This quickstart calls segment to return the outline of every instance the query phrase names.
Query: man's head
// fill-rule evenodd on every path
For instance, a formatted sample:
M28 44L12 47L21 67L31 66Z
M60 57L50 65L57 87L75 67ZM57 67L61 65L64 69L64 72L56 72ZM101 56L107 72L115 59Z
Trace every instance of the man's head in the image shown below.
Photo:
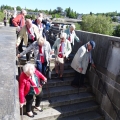
M66 33L61 33L60 36L61 42L64 42L66 39L66 35L67 37Z
M26 22L25 23L28 29L30 29L32 27L32 23L31 19L26 19Z
M39 46L43 46L45 41L46 40L42 37L39 37L38 42Z
M23 9L21 11L21 15L22 13L25 17L27 15L27 11Z
M43 13L39 13L38 16L39 17L43 18Z
M70 32L71 32L75 30L75 25L73 23L70 27Z
M37 24L40 24L42 22L42 18L40 17L38 17L37 20Z
M95 42L92 40L88 42L87 45L88 51L90 51L95 48Z

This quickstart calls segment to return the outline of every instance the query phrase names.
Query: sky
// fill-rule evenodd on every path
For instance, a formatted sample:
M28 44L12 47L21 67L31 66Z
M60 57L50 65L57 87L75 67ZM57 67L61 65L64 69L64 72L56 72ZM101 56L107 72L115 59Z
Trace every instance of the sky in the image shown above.
M69 7L78 13L80 13L87 14L91 12L94 13L102 13L113 12L117 11L119 14L120 10L120 0L0 0L0 5L7 5L13 7L20 6L22 8L33 9L33 10L37 8L39 10L51 10L49 9L53 10L57 8L58 7L64 8L62 9L64 10Z

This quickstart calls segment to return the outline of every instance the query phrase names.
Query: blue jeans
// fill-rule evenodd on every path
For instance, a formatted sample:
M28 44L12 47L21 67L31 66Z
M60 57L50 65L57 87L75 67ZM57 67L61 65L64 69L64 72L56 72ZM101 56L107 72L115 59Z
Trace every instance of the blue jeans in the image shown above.
M40 61L36 61L37 69L39 71L44 75L46 75L47 62L41 63Z

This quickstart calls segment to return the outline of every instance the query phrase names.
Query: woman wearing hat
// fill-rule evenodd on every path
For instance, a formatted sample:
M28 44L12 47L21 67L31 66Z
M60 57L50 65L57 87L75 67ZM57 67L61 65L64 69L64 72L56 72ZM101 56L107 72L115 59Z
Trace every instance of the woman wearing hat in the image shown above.
M88 66L89 63L91 63L93 67L95 67L93 63L93 61L91 55L91 50L95 48L95 42L91 40L92 41L90 41L84 45L80 47L75 55L71 64L71 66L75 71L76 72L75 77L71 84L71 85L76 87L80 87L84 86L84 77L86 73Z

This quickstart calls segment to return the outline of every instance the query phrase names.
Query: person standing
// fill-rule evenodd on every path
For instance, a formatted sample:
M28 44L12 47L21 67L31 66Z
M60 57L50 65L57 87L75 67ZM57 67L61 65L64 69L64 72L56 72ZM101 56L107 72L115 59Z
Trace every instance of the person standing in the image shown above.
M7 21L6 17L4 17L3 22L4 22L4 26L6 26Z
M23 37L24 43L27 47L33 43L34 41L38 40L38 39L40 36L38 28L36 25L32 24L32 21L30 19L26 19L25 25L24 25L20 31L20 32L17 39L16 47L18 47ZM30 59L30 53L32 52L30 52L26 54L26 58L28 62Z
M15 28L16 26L16 33L18 38L18 36L20 31L25 24L25 15L28 13L24 10L25 9L21 10L20 14L19 14L14 18L12 19L12 23ZM22 47L23 43L23 39L21 39L21 41L18 47L19 52L22 52L23 51Z
M93 67L95 67L95 66L92 59L91 52L93 48L94 50L95 46L95 42L92 40L90 41L84 45L79 48L72 61L71 66L75 71L75 77L73 81L71 83L72 86L77 87L84 87L84 78L86 73L87 67L88 69L88 65L90 62Z
M66 33L61 33L60 36L60 38L57 38L57 39L52 47L52 51L54 52L56 56L55 65L56 77L60 76L60 78L63 82L64 81L63 74L64 70L64 66L65 58L67 58L71 52L72 51L70 42L66 39ZM59 68L60 66L60 70Z
M75 25L73 24L69 27L71 28L69 28L64 31L67 35L67 38L70 42L73 49L74 46L74 40L77 40L75 41L80 42L80 40L77 36L75 32Z
M36 109L41 112L43 111L40 106L40 103L42 99L43 94L42 89L42 85L41 87L40 81L42 81L46 83L47 82L47 78L43 75L37 70L36 70L34 65L29 63L23 66L23 71L20 75L19 80L19 95L20 103L20 107L24 107L23 106L25 103L26 102L26 111L28 116L30 117L34 117L34 115L32 111L32 104L34 100L33 96L34 97L35 96L36 97L35 102L35 109ZM26 98L26 101L25 100Z
M41 37L38 39L38 41L33 42L30 46L25 49L22 53L18 54L18 57L20 57L32 50L33 50L34 54L34 59L37 69L38 70L44 75L46 75L46 68L49 64L50 57L51 47L48 41L45 40L45 38Z
M38 27L40 35L40 36L45 37L45 26L42 22L42 18L40 17L38 17L37 20L36 24L34 21L34 24Z

